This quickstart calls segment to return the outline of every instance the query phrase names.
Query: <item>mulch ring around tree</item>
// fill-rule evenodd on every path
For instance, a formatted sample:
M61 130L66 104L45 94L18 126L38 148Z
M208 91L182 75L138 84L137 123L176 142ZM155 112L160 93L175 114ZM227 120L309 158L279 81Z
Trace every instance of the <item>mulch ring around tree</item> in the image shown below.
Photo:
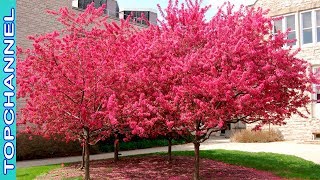
M192 179L193 173L193 157L174 156L171 165L167 160L165 156L146 156L142 157L133 157L123 158L115 164L112 159L96 161L90 162L90 177L97 180L104 179L119 179L123 180L132 179L147 179L156 180L160 179L167 180L167 179L174 180L187 180ZM282 179L272 174L272 173L244 167L227 164L225 163L207 159L200 159L200 173L201 179L258 179L266 179L271 180ZM37 180L58 179L63 179L77 177L84 177L84 171L78 169L81 163L77 163L70 166L57 169L50 172L46 175L38 177Z

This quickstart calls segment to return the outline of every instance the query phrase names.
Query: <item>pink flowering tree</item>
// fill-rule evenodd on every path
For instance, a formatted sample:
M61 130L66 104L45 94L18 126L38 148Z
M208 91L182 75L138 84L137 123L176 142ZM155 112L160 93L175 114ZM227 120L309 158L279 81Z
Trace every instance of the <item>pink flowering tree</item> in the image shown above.
M84 12L77 15L65 8L61 8L60 12L50 12L58 16L58 20L66 26L63 30L37 36L30 38L34 41L33 48L25 50L19 55L18 70L18 98L26 98L26 104L21 111L18 124L23 125L21 131L46 137L60 135L67 141L81 140L85 148L85 179L89 179L89 146L112 135L114 129L122 127L118 122L122 122L119 118L124 112L122 104L127 97L124 92L125 88L126 73L122 72L125 66L117 60L121 59L121 55L126 53L122 45L129 39L133 31L127 20L123 21L118 25L114 23L108 25L106 17L102 16L104 7L95 10L92 4Z
M180 117L179 110L179 104L172 89L176 82L174 76L176 76L169 71L167 59L168 61L172 56L167 56L164 52L168 51L167 44L162 43L168 43L161 38L162 32L157 26L151 26L147 29L144 29L136 35L133 39L134 46L131 47L133 52L128 59L130 65L132 70L131 75L132 75L131 80L135 82L131 87L135 94L135 98L132 98L131 116L128 119L129 126L132 130L132 135L136 135L145 138L165 137L168 141L168 159L171 161L172 140L176 138L185 138L187 141L187 133L176 126Z
M136 73L137 80L137 91L141 93L135 104L139 107L136 114L138 120L131 120L130 125L134 133L144 135L149 128L160 122L159 133L163 124L169 129L180 131L193 137L195 156L195 179L199 179L199 148L201 143L208 139L211 133L224 129L228 123L235 123L240 121L246 123L258 123L257 128L267 123L282 125L285 119L295 114L305 117L304 111L308 112L307 105L311 100L309 95L312 90L311 85L314 81L312 75L308 73L308 64L303 60L296 57L297 51L292 50L291 47L283 48L290 40L286 40L287 33L278 32L276 36L272 36L272 19L267 17L267 12L260 8L242 7L237 11L229 4L219 10L211 20L205 20L205 14L209 7L201 7L201 1L186 0L184 5L179 6L178 1L174 2L170 1L168 6L163 13L164 18L159 27L153 27L141 33L136 41L141 43L139 54L134 54L131 61L142 68Z

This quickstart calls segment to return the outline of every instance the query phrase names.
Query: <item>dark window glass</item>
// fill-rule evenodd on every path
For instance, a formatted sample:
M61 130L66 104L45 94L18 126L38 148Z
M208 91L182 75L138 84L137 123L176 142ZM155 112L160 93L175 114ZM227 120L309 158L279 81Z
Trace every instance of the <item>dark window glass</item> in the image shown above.
M92 2L94 1L92 0L79 0L78 3L78 7L82 9L86 9L87 5L88 5Z
M316 97L317 103L320 103L320 85L316 85L315 89L316 95Z
M104 4L106 4L106 0L79 0L78 3L78 8L85 9L86 9L87 6L93 2L94 2L94 4L95 8L99 8L100 7ZM107 9L106 8L105 13L108 13L109 10Z
M317 30L317 42L320 42L320 27L318 27Z

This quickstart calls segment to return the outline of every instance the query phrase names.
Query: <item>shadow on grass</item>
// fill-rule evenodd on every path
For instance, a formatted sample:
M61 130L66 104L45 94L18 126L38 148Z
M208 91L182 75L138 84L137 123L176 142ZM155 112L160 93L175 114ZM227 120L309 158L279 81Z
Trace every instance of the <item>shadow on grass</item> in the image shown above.
M276 175L286 178L316 179L320 179L320 165L314 163L295 156L272 153L256 152L258 153L238 151L224 150L203 150L200 154L201 158L206 158L216 160L218 161L236 165L248 167L271 172ZM174 155L183 156L192 156L195 154L191 151L180 151L178 152L173 152Z

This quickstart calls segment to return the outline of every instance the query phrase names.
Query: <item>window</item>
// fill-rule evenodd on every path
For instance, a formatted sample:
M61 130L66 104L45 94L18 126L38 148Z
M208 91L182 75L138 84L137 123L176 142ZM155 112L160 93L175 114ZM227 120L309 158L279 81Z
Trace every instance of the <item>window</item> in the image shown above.
M137 22L135 23L147 25L147 22L143 19L141 19L143 13L145 19L148 20L149 20L149 11L124 11L124 19L125 19L129 16L131 16L131 20Z
M314 10L306 12L302 12L301 15L301 32L302 44L308 44L320 42L320 10L318 9L319 10Z
M305 44L311 43L313 42L312 33L312 19L311 12L306 12L301 14L302 20L302 43Z
M286 29L290 29L289 33L288 34L288 39L291 40L295 40L296 38L295 22L295 15L289 15L291 16L286 16L285 19L286 25ZM286 44L289 46L294 45L296 45L296 41L295 41L291 43Z
M274 21L273 34L277 34L278 31L281 31L282 33L282 20L283 19Z
M87 6L91 3L92 3L92 0L78 0L78 7L82 9L86 9Z
M86 9L87 6L93 2L94 2L95 9L96 8L98 8L104 4L106 4L106 0L78 0L78 8L85 9Z
M316 25L317 31L316 29L317 33L317 42L320 42L320 10L317 10L316 13Z
M93 2L94 2L94 7L97 8L101 7L102 5L107 3L106 0L78 0L78 8L84 9L88 8L86 7ZM116 14L117 14L115 9L110 9L107 7L104 11L105 14L109 15L116 16Z
M277 20L274 21L273 34L276 35L278 31L284 32L288 29L290 29L289 33L287 38L290 40L296 40L296 18L295 14L291 15L285 15L283 19ZM287 46L296 45L296 41L293 42L289 43L288 42Z

